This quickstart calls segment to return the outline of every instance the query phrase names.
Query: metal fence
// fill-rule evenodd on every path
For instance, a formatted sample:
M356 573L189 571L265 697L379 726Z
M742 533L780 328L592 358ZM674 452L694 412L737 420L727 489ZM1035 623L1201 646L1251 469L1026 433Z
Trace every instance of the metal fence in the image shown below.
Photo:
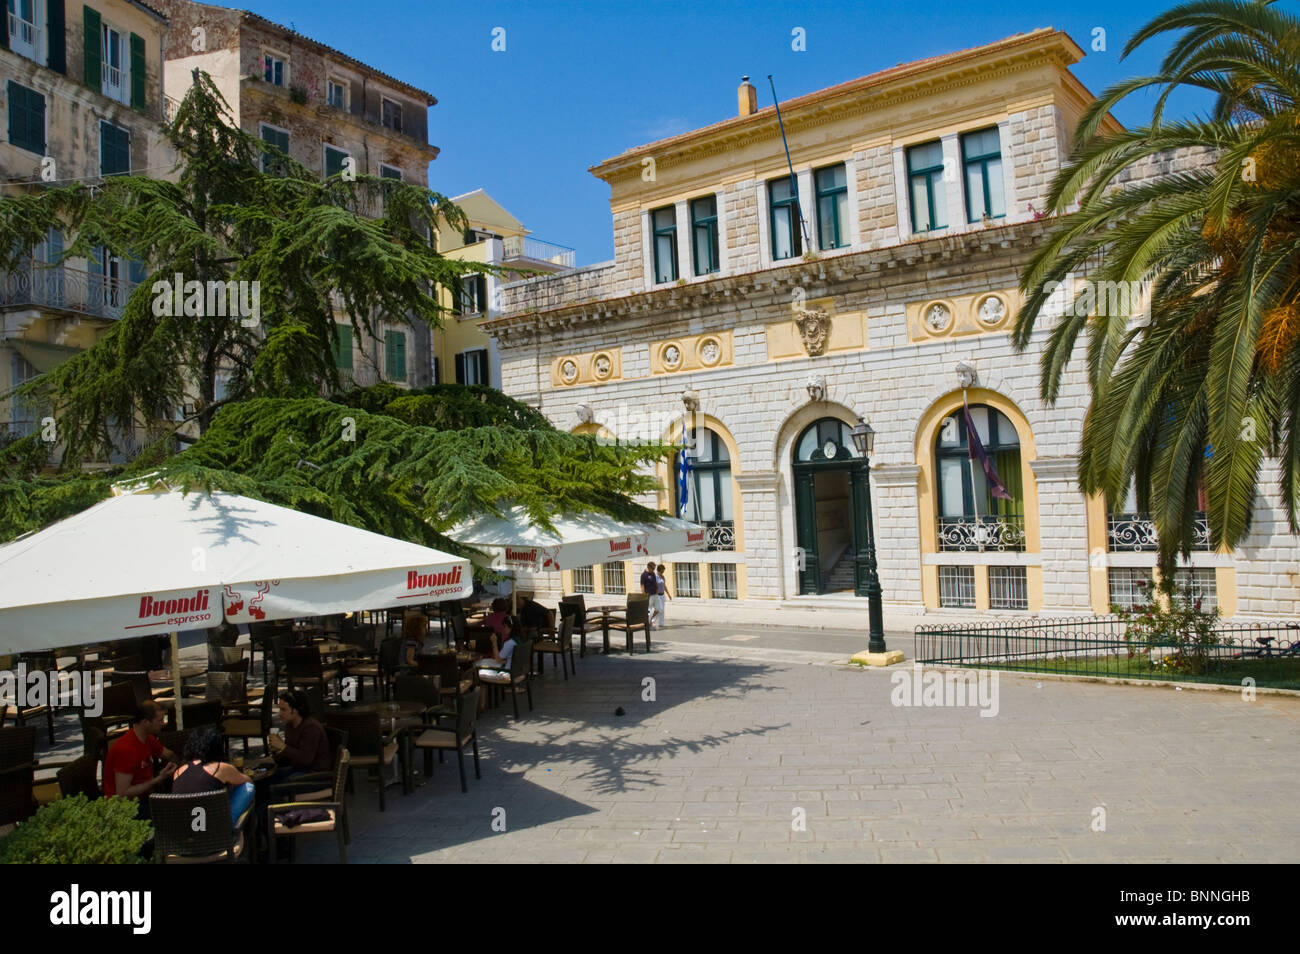
M1033 619L1011 622L921 625L915 629L916 659L922 663L1084 676L1241 684L1246 677L1254 680L1253 685L1300 689L1300 622L1219 623L1213 630L1213 644L1190 651L1173 641L1126 640L1127 621L1118 615L1062 619ZM1188 657L1199 656L1203 665L1198 666Z

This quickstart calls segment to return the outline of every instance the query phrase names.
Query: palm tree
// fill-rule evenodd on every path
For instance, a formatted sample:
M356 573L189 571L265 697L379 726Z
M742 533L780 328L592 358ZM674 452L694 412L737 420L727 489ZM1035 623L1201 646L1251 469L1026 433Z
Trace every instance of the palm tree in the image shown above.
M1133 481L1140 508L1152 514L1160 539L1159 567L1168 587L1177 556L1191 550L1199 488L1204 485L1212 547L1235 546L1246 536L1264 459L1278 459L1281 491L1292 532L1297 532L1300 479L1300 119L1300 22L1265 0L1195 0L1156 17L1129 41L1124 56L1155 36L1181 30L1155 76L1130 79L1107 90L1081 116L1070 158L1052 182L1048 206L1059 222L1020 276L1025 298L1012 335L1017 350L1026 350L1044 308L1072 274L1085 274L1095 285L1079 294L1052 327L1041 362L1041 397L1053 404L1080 335L1084 330L1091 401L1081 440L1079 475L1083 490L1120 501ZM1149 319L1110 313L1093 287L1109 282L1143 282L1150 291ZM1117 130L1106 119L1115 104L1137 91L1158 91L1150 124L1133 130ZM1215 98L1209 116L1179 121L1163 116L1170 93L1187 89L1208 91ZM1204 159L1175 174L1141 180L1138 164L1173 155Z

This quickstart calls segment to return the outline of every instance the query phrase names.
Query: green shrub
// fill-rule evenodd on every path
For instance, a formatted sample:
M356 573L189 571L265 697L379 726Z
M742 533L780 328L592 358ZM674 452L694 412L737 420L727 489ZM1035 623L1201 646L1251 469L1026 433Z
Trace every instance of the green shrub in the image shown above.
M150 823L137 819L137 801L123 797L89 800L83 794L57 800L43 807L31 818L18 826L12 834L0 841L0 864L123 864L141 862L140 850L152 834Z
M1164 604L1157 600L1131 612L1121 610L1119 614L1126 624L1125 638L1130 659L1143 654L1152 666L1162 670L1197 675L1205 675L1213 667L1213 650L1222 642L1215 630L1220 614L1217 607L1208 613L1202 609L1201 600L1192 598L1190 591L1185 588L1176 593ZM1160 658L1152 656L1152 650L1171 648L1175 651Z

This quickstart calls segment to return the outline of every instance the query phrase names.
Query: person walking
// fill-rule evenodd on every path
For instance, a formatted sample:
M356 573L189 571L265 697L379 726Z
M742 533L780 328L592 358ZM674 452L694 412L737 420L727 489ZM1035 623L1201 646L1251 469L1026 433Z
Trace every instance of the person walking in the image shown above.
M657 566L656 577L656 594L652 599L654 603L654 608L658 615L659 624L657 628L661 630L665 628L666 618L666 599L672 599L671 595L668 591L665 577L666 565L662 564Z

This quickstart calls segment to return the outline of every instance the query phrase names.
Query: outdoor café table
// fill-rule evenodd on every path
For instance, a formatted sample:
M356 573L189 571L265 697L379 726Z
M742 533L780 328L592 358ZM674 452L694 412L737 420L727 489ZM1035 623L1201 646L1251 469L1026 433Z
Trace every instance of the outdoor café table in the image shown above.
M180 666L180 676L182 684L189 680L204 676L207 671L206 665L189 664ZM151 684L162 685L170 685L173 680L173 673L171 669L149 670L149 679Z
M355 644L346 643L335 640L324 640L314 644L319 651L322 659L343 656L356 652L358 648Z

